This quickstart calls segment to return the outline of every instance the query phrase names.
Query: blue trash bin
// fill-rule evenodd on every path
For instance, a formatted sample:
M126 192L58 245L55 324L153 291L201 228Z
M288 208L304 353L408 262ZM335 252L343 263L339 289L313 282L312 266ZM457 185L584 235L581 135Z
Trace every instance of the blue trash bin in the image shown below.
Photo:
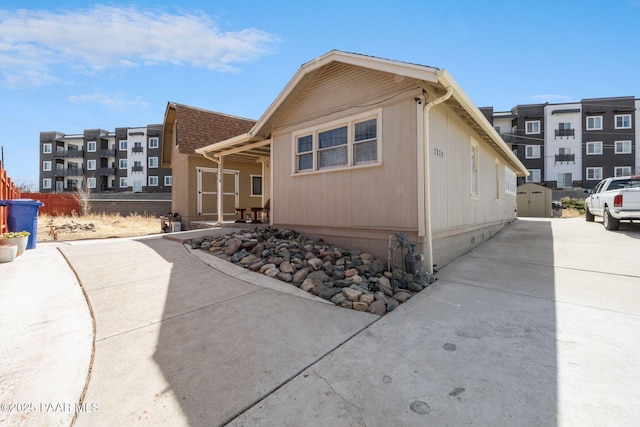
M8 207L7 223L9 231L14 232L26 231L30 233L26 249L35 249L37 240L38 218L38 209L45 204L37 200L29 199L13 199L3 201Z

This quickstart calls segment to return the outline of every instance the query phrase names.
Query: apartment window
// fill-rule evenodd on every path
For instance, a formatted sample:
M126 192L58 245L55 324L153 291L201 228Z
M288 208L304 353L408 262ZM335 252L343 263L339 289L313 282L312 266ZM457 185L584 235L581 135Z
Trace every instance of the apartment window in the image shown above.
M119 187L122 188L127 188L128 186L127 178L125 177L120 177L119 182Z
M52 144L50 143L44 143L42 147L43 149L43 153L48 154L48 153L52 153Z
M42 184L43 189L51 189L52 181L50 178L44 178Z
M557 180L557 187L560 188L568 188L572 187L572 173L558 173Z
M262 176L256 175L251 175L251 196L262 196Z
M586 154L589 155L601 155L602 153L602 142L600 141L598 142L587 142L586 145Z
M95 177L91 177L86 179L87 187L90 188L96 188L96 179Z
M615 167L614 170L614 176L618 177L621 176L629 176L632 174L632 170L631 166L624 166L620 167Z
M479 194L479 146L473 139L470 148L470 161L471 183L471 195L477 197Z
M127 159L119 159L119 169L126 169L127 167Z
M134 161L134 164L132 168L132 172L143 172L143 167L141 161Z
M149 157L148 160L148 167L151 168L157 168L158 166L158 157Z
M602 180L602 175L603 177L602 171L602 167L589 167L587 168L586 169L586 179L589 180Z
M119 150L122 151L126 151L127 149L127 140L120 140L119 143Z
M96 160L87 160L87 170L96 170Z
M539 183L541 182L541 170L539 169L529 169L530 175L526 178L526 182L530 182Z
M540 145L527 145L526 148L525 154L525 158L530 159L536 158L540 158Z
M43 161L42 170L45 171L51 171L52 164L51 161Z
M632 151L632 146L631 141L615 141L615 154L630 154Z
M155 137L151 137L148 141L148 145L150 149L159 147L159 138Z
M164 185L167 186L172 186L172 176L165 176L164 179Z
M623 115L615 115L615 129L627 129L631 128L631 115L629 114L625 114Z
M148 179L148 185L151 186L158 186L158 177L156 176L149 176Z
M134 146L132 148L132 153L142 153L144 150L141 142L134 142Z
M96 141L88 141L87 144L87 151L90 152L95 152L96 150Z
M541 121L538 120L534 121L526 121L525 124L525 133L528 134L539 134L540 132L540 122Z
M369 113L365 116L354 116L345 120L337 121L328 124L321 129L307 129L294 136L295 150L295 172L301 172L348 167L379 163L379 143L378 139L380 124L380 111Z
M590 117L586 117L586 130L602 130L602 116L588 116Z

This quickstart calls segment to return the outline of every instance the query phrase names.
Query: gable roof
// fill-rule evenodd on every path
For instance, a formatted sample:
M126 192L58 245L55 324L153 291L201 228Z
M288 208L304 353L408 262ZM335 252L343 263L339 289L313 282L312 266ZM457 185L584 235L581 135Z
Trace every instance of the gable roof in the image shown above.
M270 138L273 124L280 110L286 107L297 94L301 93L314 78L320 70L329 64L337 62L389 73L399 76L411 77L447 90L451 90L451 98L450 103L454 103L456 107L456 113L480 135L484 141L497 150L506 161L515 169L518 176L525 176L529 174L525 167L489 122L485 116L474 104L445 68L444 69L347 52L334 50L302 65L298 71L252 128L248 132L196 149L197 154L235 152L243 149L248 150L261 144Z
M174 133L177 140L178 151L183 154L196 154L196 149L222 141L247 132L255 125L256 121L249 119L189 106L169 101L165 114L163 125L163 141L173 141ZM172 147L172 143L163 143L163 164L170 164Z

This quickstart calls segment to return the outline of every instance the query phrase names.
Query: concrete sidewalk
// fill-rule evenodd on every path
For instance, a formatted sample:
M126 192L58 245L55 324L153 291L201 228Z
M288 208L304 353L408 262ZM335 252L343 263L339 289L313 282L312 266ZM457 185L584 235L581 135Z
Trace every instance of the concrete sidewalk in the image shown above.
M640 365L636 362L640 347L640 271L637 266L640 224L623 224L619 232L608 232L599 224L576 220L519 220L487 242L440 270L437 282L383 318L334 306L286 284L248 271L165 238L124 239L66 244L41 244L12 263L0 264L0 381L0 403L14 403L0 414L2 425L69 425L77 412L76 425L166 425L303 426L542 425L636 425L640 415ZM58 250L69 260L88 296L95 319L95 354L91 362L93 335L91 316L78 281ZM76 408L86 382L83 406ZM43 405L24 409L24 404Z

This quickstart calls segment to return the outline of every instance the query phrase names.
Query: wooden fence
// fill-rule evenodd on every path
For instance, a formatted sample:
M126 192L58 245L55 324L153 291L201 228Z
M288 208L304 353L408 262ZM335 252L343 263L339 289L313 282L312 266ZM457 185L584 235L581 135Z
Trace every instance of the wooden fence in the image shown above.
M39 209L39 214L44 214L57 216L58 215L71 215L74 210L78 214L80 211L79 203L73 194L57 193L22 193L22 197L41 201L45 205Z
M6 200L20 198L20 193L18 189L7 175L5 170L2 168L2 164L0 162L0 200ZM7 215L8 211L7 207L0 206L0 234L8 231L7 219Z

